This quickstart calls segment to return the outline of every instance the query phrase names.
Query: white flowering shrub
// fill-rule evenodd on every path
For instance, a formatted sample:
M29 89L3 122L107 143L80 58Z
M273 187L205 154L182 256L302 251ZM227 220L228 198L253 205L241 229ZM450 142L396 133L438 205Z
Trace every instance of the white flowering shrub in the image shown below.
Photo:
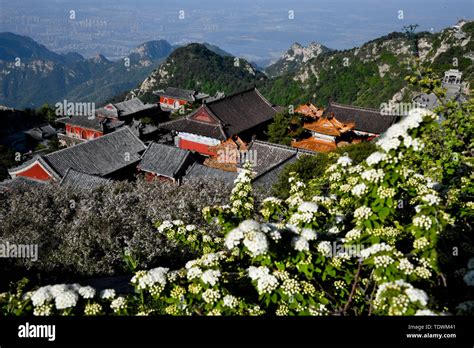
M438 301L439 280L444 278L439 261L440 240L449 228L464 220L466 215L448 213L452 207L446 190L440 190L441 185L424 171L430 153L423 153L432 146L424 132L430 132L437 118L436 114L417 108L386 132L377 142L377 150L357 165L346 155L339 156L315 182L302 182L296 173L289 178L290 194L286 199L270 197L257 204L253 196L250 168L247 164L236 180L228 205L215 205L203 209L203 215L210 226L197 228L180 220L161 220L156 224L157 232L177 245L191 248L199 256L186 262L183 267L172 270L162 267L136 272L131 281L136 292L127 295L103 294L91 301L91 290L79 290L73 286L61 286L59 296L50 288L40 288L23 299L13 292L2 296L0 303L7 313L70 313L72 306L76 314L147 315L151 314L182 315L428 315L441 314L455 307L445 309L445 303ZM456 308L457 313L465 313L474 307L467 300ZM471 269L463 274L465 284L472 287L473 277ZM437 180L445 180L443 173Z
M0 288L6 288L9 282L19 275L31 274L36 278L36 274L40 274L42 281L53 282L61 281L61 276L99 277L120 274L124 271L123 253L128 253L138 261L137 267L142 269L154 267L157 262L184 262L193 255L187 247L182 245L177 248L175 243L162 233L156 233L156 221L175 221L179 219L192 222L199 232L206 224L201 212L204 206L227 203L231 188L221 183L198 180L179 186L158 182L146 182L139 180L135 182L116 182L103 189L88 191L73 190L56 185L47 185L40 187L21 187L15 190L0 193L0 243L21 244L38 244L38 260L24 259L3 259L0 263L0 271L3 276L0 280ZM216 231L206 227L206 236L214 236ZM191 239L187 230L185 237Z

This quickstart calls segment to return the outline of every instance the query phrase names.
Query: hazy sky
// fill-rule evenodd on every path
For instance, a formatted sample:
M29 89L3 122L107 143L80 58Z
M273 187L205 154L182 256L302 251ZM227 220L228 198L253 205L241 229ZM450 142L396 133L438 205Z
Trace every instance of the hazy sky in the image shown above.
M115 58L125 54L127 50L145 41L162 38L174 43L182 43L196 41L206 41L217 45L233 54L246 57L256 61L263 61L277 57L294 42L305 44L315 41L336 49L350 48L393 31L400 31L404 25L415 23L420 25L419 30L436 31L454 24L461 18L474 19L474 0L251 0L55 0L0 0L0 31L11 31L30 36L54 50L61 51L75 50L87 56L99 52ZM72 21L69 17L72 9L76 16Z

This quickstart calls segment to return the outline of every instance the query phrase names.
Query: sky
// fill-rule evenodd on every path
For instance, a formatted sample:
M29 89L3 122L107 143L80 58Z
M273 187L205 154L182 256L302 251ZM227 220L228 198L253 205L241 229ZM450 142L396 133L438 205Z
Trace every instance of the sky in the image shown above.
M404 25L419 24L419 30L434 32L453 25L460 19L474 19L474 0L231 0L15 0L0 0L0 31L9 31L29 36L57 52L76 51L86 56L101 53L112 59L117 59L127 54L130 49L146 41L164 38L174 45L190 42L210 42L235 55L244 57L262 64L276 59L295 42L306 45L314 41L335 49L345 49L359 46L365 42L401 29ZM71 19L72 10L75 16Z

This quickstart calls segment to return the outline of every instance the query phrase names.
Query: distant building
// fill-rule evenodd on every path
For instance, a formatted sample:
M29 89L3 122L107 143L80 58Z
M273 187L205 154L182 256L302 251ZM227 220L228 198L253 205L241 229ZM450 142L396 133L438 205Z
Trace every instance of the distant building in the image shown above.
M191 105L195 102L209 97L209 95L201 93L191 90L182 89L173 87L168 87L163 91L154 91L152 94L159 95L160 99L160 106L165 109L178 110L182 107Z
M454 99L455 101L462 102L464 101L463 91L462 74L463 73L456 69L450 69L445 71L442 83L442 88L446 89L446 100ZM421 93L413 98L412 101L422 108L426 108L430 110L433 110L439 105L439 101L437 97L434 93L426 94L428 93Z
M298 148L318 152L329 152L341 146L373 139L386 131L391 125L397 121L398 116L382 115L378 109L365 108L331 102L327 108L320 117L313 121L304 124L304 128L311 133L311 137L305 139L292 141L292 146Z
M352 122L345 124L339 121L333 116L329 115L329 117L322 117L313 122L304 124L304 128L311 133L312 137L310 138L292 142L292 146L297 148L306 149L318 152L328 152L334 150L342 142L347 143L351 142L355 137L353 131L356 123Z
M126 178L135 172L136 165L141 160L141 154L145 151L146 147L132 132L127 126L119 130L92 140L51 153L44 155L37 156L31 160L26 162L19 166L8 170L11 178L22 177L42 181L55 181L59 182L67 176L71 169L77 172L107 178L113 178L117 179Z
M24 131L25 135L27 135L27 142L31 142L34 144L43 144L47 148L47 143L53 136L57 134L57 130L50 125L49 123L45 123Z
M50 124L46 123L38 117L31 113L6 107L0 106L0 120L1 124L0 129L0 145L2 145L22 153L26 153L35 149L38 144L42 144L47 146L47 142L56 134L56 131Z
M155 180L168 181L179 184L187 168L195 161L193 154L189 151L172 146L154 143L151 143L143 155L140 162L137 166L138 170L145 173L145 177L148 181Z
M347 105L331 102L325 111L323 117L335 117L340 122L348 124L349 123L355 123L354 132L359 135L366 136L370 138L379 136L383 133L393 124L398 120L399 116L397 115L383 115L380 110L370 108Z
M126 123L117 119L100 117L78 116L71 116L71 117L58 118L57 122L65 125L64 133L59 133L58 138L61 144L67 146L75 145L90 140L97 138L114 131L122 126Z
M81 116L75 115L58 119L57 122L65 125L64 133L60 133L58 136L60 143L67 146L75 145L86 141L91 140L112 132L126 125L139 137L157 131L157 127L153 125L145 125L138 121L142 118L147 117L155 121L161 111L157 105L153 104L145 104L137 98L114 104L108 104L102 108L96 110L94 116Z
M273 119L277 112L275 106L265 99L256 88L252 88L203 105L186 117L165 123L161 124L160 127L174 132L175 136L175 145L180 148L198 152L205 155L212 156L216 155L216 146L230 138L237 136L243 141L247 143L256 135L262 132L265 128Z

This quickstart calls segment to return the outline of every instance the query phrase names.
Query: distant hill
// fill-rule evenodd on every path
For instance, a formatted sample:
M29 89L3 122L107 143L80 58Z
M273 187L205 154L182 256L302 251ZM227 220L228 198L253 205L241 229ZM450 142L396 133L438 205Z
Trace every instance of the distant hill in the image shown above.
M173 48L169 43L163 40L146 42L133 50L129 56L119 61L110 61L100 54L90 59L85 58L77 53L57 54L49 50L28 37L18 35L11 33L0 33L0 104L16 108L36 108L45 103L54 104L65 99L75 102L94 102L99 103L134 87L147 76L172 52Z
M288 73L292 73L296 71L302 67L306 62L321 55L332 51L332 50L323 45L313 42L307 48L298 43L294 43L287 52L285 52L279 60L269 66L265 69L265 73L270 77L276 77Z
M420 32L409 38L406 34L396 32L368 42L359 47L341 51L328 51L316 54L311 58L300 45L295 45L277 62L265 71L274 78L267 80L261 88L262 92L274 103L286 105L312 101L324 106L330 100L362 106L379 108L380 104L391 100L410 101L415 91L405 87L404 77L410 74L410 69L417 58L423 66L432 68L441 78L445 71L451 69L459 69L463 74L462 80L472 86L474 82L474 22L462 22L460 33L454 28L447 28L438 33Z
M193 43L183 47L177 48L161 65L158 69L154 70L150 76L145 79L139 87L131 92L131 94L140 96L165 87L169 86L200 91L212 94L218 91L223 91L226 93L231 93L238 90L247 88L266 80L266 76L262 72L257 70L248 62L244 59L221 54L215 53L216 49L211 50L204 44Z

